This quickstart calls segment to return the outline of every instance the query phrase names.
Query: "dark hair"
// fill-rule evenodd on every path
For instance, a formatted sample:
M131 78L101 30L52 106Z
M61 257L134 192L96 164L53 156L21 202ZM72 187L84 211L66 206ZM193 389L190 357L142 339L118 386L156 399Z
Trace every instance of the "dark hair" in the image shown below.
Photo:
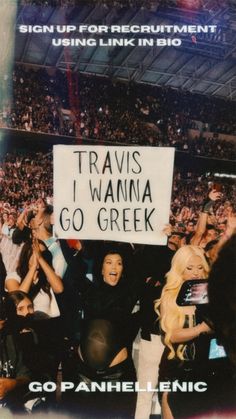
M33 210L30 210L27 215L27 224L28 226L30 222L35 216Z
M208 290L209 296L209 301L210 317L213 322L217 337L218 337L220 342L224 345L225 349L234 365L236 366L236 234L234 234L221 250L217 259L213 265L209 278L209 286Z
M113 255L117 254L121 257L123 265L123 270L124 268L125 260L124 256L120 250L121 249L112 248L109 250L107 249L103 252L102 257L100 263L100 273L102 270L103 264L105 259L107 255Z
M181 238L185 237L185 233L178 231L172 231L170 236L169 237L169 238L173 236L179 236Z
M32 247L32 243L33 242L29 241L23 245L20 255L18 265L16 271L19 276L20 276L21 280L23 280L27 274L29 269L29 260L33 253ZM40 290L41 289L43 289L48 295L51 300L50 285L47 280L46 276L42 269L40 268L38 273L39 279L38 283L31 288L29 293L33 299L34 299ZM45 248L45 250L41 252L43 257L50 266L52 262L52 256L49 250Z
M217 230L217 228L212 224L207 224L206 226L206 230L213 230L213 228L216 232Z
M110 249L112 250L108 250L103 254L102 263L103 263L106 256L109 255L113 255L117 254L120 255L120 256L122 260L123 263L124 257L124 256L120 250L119 249L115 250L117 249Z
M103 282L102 275L102 269L105 257L108 255L118 254L121 256L123 265L123 272L126 272L126 268L127 264L126 263L126 259L122 250L118 244L116 242L116 246L112 244L109 242L102 244L102 249L100 249L100 253L96 259L95 260L94 270L95 276L99 281Z
M20 277L22 280L27 275L29 268L29 263L30 257L31 257L33 252L32 247L32 243L31 241L27 241L23 246L20 253L18 264L16 271L17 273Z
M5 308L6 316L7 318L10 322L15 320L17 315L17 308L18 304L26 298L28 298L33 304L32 298L26 293L22 291L18 290L10 292L6 295L5 302Z
M207 245L205 247L204 251L207 252L213 248L219 241L220 240L215 239L217 240L213 240L207 243Z
M51 218L51 214L53 213L49 212L46 212L45 210L43 220L42 222L43 226L49 234L52 234L53 228L52 230Z

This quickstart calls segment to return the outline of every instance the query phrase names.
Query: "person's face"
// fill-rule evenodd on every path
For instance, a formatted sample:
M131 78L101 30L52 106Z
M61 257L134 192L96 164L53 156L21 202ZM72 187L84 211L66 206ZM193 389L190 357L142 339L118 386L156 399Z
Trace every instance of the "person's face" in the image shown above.
M121 277L123 270L123 262L121 256L118 254L110 254L106 255L103 262L102 271L103 278L104 282L112 286L116 286L119 281Z
M201 279L205 277L205 273L201 257L199 256L195 256L194 254L189 260L185 269L183 273L183 280L185 281L193 279Z
M9 227L13 227L15 225L15 221L16 221L14 217L11 215L10 215L8 219L8 225Z
M44 211L46 207L45 201L41 198L38 198L36 202L36 207L38 211Z
M192 222L188 223L187 228L186 227L187 232L191 233L192 232L194 231L194 223L190 223Z
M209 229L207 232L206 239L208 242L213 240L217 239L217 233L215 229Z
M33 303L26 297L21 301L20 301L16 308L16 311L17 315L24 316L24 317L30 314L34 313Z
M172 245L177 249L180 247L181 241L181 237L178 235L172 234L170 238L169 239L168 243Z
M8 215L9 214L5 213L3 215L3 221L6 222L8 221Z

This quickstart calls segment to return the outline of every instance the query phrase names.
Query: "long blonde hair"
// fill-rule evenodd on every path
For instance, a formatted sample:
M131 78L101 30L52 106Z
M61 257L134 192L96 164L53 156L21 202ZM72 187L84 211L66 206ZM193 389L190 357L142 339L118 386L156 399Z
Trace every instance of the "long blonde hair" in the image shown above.
M173 330L184 326L185 316L183 311L176 303L176 299L183 283L183 274L189 262L189 259L194 256L200 256L204 271L203 278L207 278L209 271L209 267L205 258L203 250L199 246L187 245L182 247L177 251L172 259L171 267L170 271L166 274L167 281L162 291L161 298L155 301L154 308L158 315L159 316L161 328L165 334L164 339L165 345L169 348L170 352L167 359L172 359L176 357L182 360L184 359L184 353L186 345L180 344L175 350L170 340ZM189 327L193 326L193 315L190 319Z

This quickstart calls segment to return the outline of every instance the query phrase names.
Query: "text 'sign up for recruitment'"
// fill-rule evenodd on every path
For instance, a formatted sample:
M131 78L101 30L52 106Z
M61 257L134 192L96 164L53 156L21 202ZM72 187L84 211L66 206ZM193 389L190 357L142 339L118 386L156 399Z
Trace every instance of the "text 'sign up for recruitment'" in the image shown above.
M166 237L162 230L169 221L174 158L174 148L91 146L73 146L55 145L53 150L54 158L54 206L55 224L54 233L57 238L68 239L109 240L136 243L166 245Z

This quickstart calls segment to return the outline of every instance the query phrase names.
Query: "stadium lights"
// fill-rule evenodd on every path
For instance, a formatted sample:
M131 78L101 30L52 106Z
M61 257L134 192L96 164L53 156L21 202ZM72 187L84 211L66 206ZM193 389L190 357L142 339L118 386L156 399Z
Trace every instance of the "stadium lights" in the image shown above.
M223 177L227 178L236 179L236 175L230 174L218 173L214 173L215 178L216 177L223 178Z

